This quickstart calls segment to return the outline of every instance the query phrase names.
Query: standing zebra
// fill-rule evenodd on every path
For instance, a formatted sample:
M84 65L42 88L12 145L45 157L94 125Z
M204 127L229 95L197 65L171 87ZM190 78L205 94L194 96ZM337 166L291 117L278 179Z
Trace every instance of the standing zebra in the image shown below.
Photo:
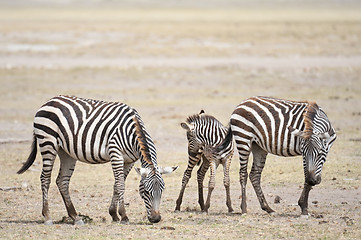
M73 96L57 96L45 103L35 114L32 150L27 160L18 172L20 174L26 171L33 163L36 157L38 142L43 161L43 169L40 177L43 197L43 207L42 214L47 225L52 224L48 204L48 191L51 179L51 174L56 154L60 159L60 168L56 183L61 194L69 216L74 220L74 224L84 224L81 218L77 215L69 194L69 182L74 170L77 160L92 164L111 163L115 179L113 195L109 211L113 221L120 221L117 212L118 205L121 222L129 222L124 205L125 180L135 162L140 159L142 168L135 168L141 176L139 191L144 201L149 221L153 223L159 222L161 218L159 211L159 206L162 192L166 186L160 174L173 172L177 167L168 167L162 168L157 166L156 151L153 141L145 129L144 124L136 110L122 103L101 101L78 98Z
M241 205L242 213L246 213L246 199L247 165L250 152L253 152L253 163L252 168L249 174L250 179L260 203L262 209L269 213L274 212L268 205L265 198L260 185L261 174L265 164L267 154L270 153L285 157L303 155L303 161L305 181L304 188L298 203L301 208L302 215L308 215L308 195L313 186L321 183L321 171L327 155L336 138L335 132L324 111L314 102L297 102L265 97L252 97L239 104L231 116L230 123L232 131L236 144L240 160L240 181L242 193L242 201Z
M229 128L224 127L219 121L212 116L205 115L203 109L199 114L193 115L188 117L186 123L181 123L181 127L187 131L188 147L188 153L189 157L187 169L185 170L182 181L182 186L176 204L176 211L179 211L182 201L185 188L191 176L192 171L195 165L202 163L197 173L199 200L201 210L207 212L210 206L210 200L212 192L215 186L215 178L216 170L220 163L223 165L224 173L224 184L226 191L226 203L229 212L233 212L230 196L230 185L229 170L234 148L233 143L232 133ZM210 176L207 199L204 205L203 192L203 181L208 168L210 168ZM229 141L224 141L222 145L219 145L225 138Z

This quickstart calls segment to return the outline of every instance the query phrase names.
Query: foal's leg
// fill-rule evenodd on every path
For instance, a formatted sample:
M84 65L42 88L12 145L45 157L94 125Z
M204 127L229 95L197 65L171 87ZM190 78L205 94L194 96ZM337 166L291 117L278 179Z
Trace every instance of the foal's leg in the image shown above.
M69 190L69 185L70 179L74 171L76 163L76 160L71 157L61 149L58 152L60 160L60 168L58 176L56 180L56 183L60 192L67 210L69 216L74 222L74 224L79 225L84 225L84 223L82 219L78 215L74 207L70 197Z
M206 211L205 209L203 191L203 183L205 175L208 170L209 166L209 162L207 158L203 155L202 154L202 158L203 160L201 165L197 172L198 191L198 202L201 208L201 211Z
M215 187L215 182L216 170L219 164L219 161L215 159L211 159L209 164L210 172L210 178L208 186L208 193L206 202L204 207L204 211L207 212L210 206L210 201L212 193Z
M231 205L230 190L230 179L229 172L231 163L232 155L228 157L228 159L223 163L224 177L224 181L223 179L224 186L226 190L226 204L228 208L228 212L230 213L233 212L232 203Z
M270 213L275 212L269 206L265 198L262 190L260 184L261 174L265 164L266 158L268 153L262 149L256 144L253 144L252 147L253 159L253 163L251 171L249 175L251 181L259 201L262 209Z
M194 167L200 160L200 154L198 153L194 153L189 151L188 153L189 157L187 169L185 171L183 175L181 189L178 197L176 201L176 206L175 211L180 211L180 208L182 201L185 189L188 182L191 177L191 174Z

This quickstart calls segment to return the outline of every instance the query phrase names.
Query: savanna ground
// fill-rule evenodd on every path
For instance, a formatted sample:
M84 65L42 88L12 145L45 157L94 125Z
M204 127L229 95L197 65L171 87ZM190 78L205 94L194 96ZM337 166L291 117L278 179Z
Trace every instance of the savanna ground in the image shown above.
M26 8L9 4L0 8L0 235L1 239L148 239L193 238L232 239L361 239L361 166L361 17L359 5L332 5L328 7L298 6L289 5L258 8L254 6L240 7L217 7L140 8L115 6L99 7L71 7L67 6L42 8L38 6ZM302 157L284 158L269 155L262 177L263 190L270 205L278 214L271 216L261 210L252 186L248 183L248 215L240 215L240 194L238 153L233 158L231 173L231 193L235 214L228 214L225 204L225 193L222 183L222 170L220 166L209 213L201 213L197 201L198 196L195 170L186 190L180 212L174 213L175 202L180 189L182 176L187 164L187 145L185 133L179 125L189 115L204 110L226 124L236 105L242 100L255 95L263 95L296 100L314 100L324 109L336 130L338 137L324 166L322 182L310 192L308 219L300 218L300 210L297 204L303 185ZM28 156L31 142L33 115L47 99L59 94L66 94L104 100L125 102L138 110L157 146L159 166L178 165L179 169L171 175L164 177L166 185L161 204L162 222L152 225L148 224L144 204L138 193L139 179L135 171L131 172L126 184L127 213L130 219L130 225L112 223L108 212L113 186L113 176L110 164L98 165L77 164L70 186L72 199L78 212L93 219L84 226L73 226L65 217L66 211L55 183L59 161L54 169L49 193L51 213L55 223L52 227L42 225L40 180L41 160L39 154L34 165L23 175L15 174ZM276 196L281 196L280 204L273 203ZM205 193L208 185L206 176Z

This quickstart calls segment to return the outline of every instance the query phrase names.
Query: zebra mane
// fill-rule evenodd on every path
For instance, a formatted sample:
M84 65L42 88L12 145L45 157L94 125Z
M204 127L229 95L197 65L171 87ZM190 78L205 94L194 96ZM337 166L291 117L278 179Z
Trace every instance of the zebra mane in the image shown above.
M303 115L304 119L305 127L304 132L304 136L305 138L309 138L313 133L313 121L319 110L319 109L318 105L314 102L308 102L308 104L306 108L306 110Z
M143 129L141 124L138 119L137 116L134 116L133 119L135 123L136 132L137 138L138 143L139 143L141 155L142 155L144 160L150 165L154 167L154 165L152 161L151 160L150 151L146 140L146 136Z
M211 115L201 114L193 114L195 115L188 116L188 118L186 120L187 123L190 124L195 122L199 122L200 120L211 121L217 121L218 123L218 120L212 116Z

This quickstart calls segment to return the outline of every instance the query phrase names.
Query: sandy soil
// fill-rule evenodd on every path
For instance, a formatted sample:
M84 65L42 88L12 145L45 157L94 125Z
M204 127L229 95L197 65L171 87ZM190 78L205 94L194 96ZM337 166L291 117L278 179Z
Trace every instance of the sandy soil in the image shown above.
M361 19L358 8L343 8L311 9L307 8L221 9L184 8L178 9L67 8L20 8L12 6L0 9L0 239L147 239L174 238L245 239L361 239L361 164L361 77ZM263 95L296 100L314 100L324 109L337 131L338 137L324 167L322 183L311 191L309 204L310 218L299 218L300 210L297 204L303 186L302 159L269 156L262 178L262 185L268 201L278 214L271 216L261 210L250 183L248 187L248 215L240 215L240 189L238 179L238 154L233 157L231 172L231 189L234 214L227 214L221 168L217 174L217 182L208 214L201 213L197 201L197 186L194 173L186 190L180 213L174 213L175 204L180 188L182 175L187 163L187 145L185 133L179 125L189 115L204 110L226 124L235 106L241 101L253 95ZM92 222L80 227L71 225L67 219L62 220L66 212L55 183L58 166L54 170L50 192L50 209L56 224L49 226L42 225L40 180L41 160L39 155L33 167L23 175L15 174L27 157L30 146L33 116L38 108L48 99L59 94L68 94L97 99L125 102L137 109L156 143L159 165L179 165L179 169L172 175L164 177L167 186L162 199L162 222L150 226L145 215L145 207L137 192L139 180L135 172L131 172L126 184L127 210L131 223L127 225L112 223L108 211L112 193L113 175L109 164L95 166L78 163L71 182L71 195L76 208L82 214L91 218ZM276 196L282 197L279 204L273 203Z

